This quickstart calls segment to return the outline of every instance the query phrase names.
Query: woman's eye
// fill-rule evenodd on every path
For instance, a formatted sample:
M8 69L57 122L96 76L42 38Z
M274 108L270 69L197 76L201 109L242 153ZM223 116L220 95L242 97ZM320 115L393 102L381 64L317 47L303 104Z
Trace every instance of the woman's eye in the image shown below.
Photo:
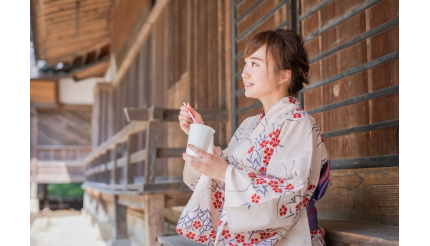
M255 62L250 63L253 65L251 66L257 65Z

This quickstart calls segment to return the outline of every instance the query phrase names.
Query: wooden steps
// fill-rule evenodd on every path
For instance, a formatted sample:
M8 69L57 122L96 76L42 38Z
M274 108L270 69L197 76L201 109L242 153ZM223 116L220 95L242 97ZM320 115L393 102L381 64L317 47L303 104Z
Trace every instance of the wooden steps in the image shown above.
M399 245L399 226L391 226L368 222L325 219L318 219L318 225L326 230L326 242L327 246L362 245Z
M327 246L332 246L367 245L399 245L399 226L391 226L368 222L324 219L319 219L318 223L326 232L326 242ZM157 237L158 242L164 246L197 246L201 244L186 238L178 235L174 235L170 236Z

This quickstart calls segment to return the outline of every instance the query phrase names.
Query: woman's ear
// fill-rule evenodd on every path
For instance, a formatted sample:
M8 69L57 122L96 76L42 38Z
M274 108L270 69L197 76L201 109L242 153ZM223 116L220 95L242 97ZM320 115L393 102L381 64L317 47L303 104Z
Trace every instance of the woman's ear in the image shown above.
M286 83L290 80L291 76L291 70L282 70L281 73L279 84L280 85Z

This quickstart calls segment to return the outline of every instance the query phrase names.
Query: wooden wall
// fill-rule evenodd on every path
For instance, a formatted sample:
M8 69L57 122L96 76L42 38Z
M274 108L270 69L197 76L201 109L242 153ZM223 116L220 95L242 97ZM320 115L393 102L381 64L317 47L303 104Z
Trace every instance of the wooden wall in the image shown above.
M106 83L101 83L96 86L93 120L93 147L98 146L123 128L127 124L123 109L125 107L142 107L147 108L154 105L168 108L179 109L183 102L188 102L197 109L228 109L230 94L230 68L228 60L231 53L230 48L230 41L228 20L230 6L222 1L177 0L170 1L153 25L149 36L138 54L119 83L113 85ZM165 123L159 125L157 147L185 147L187 136L180 128L178 123ZM172 158L168 159L157 159L157 165L156 176L168 178L181 178L184 164L182 158ZM216 130L215 139L215 146L226 146L231 134L227 128L229 123L206 123ZM144 148L144 133L138 136L138 150ZM127 39L131 38L134 34L129 32ZM123 145L124 155L127 148Z
M304 19L301 23L301 30L311 62L310 71L310 84L303 94L304 109L312 114L319 124L324 133L326 146L333 164L331 173L332 177L328 191L325 196L317 205L319 215L334 218L370 221L393 225L398 225L398 199L399 179L398 175L399 133L398 121L399 117L399 61L398 57L399 45L399 2L395 0L372 1L358 0L345 1L339 0L329 1L301 0L301 16L319 4L329 3ZM346 18L346 21L337 21L341 18ZM355 15L350 14L361 8Z
M244 0L231 3L234 10L234 18L232 23L233 27L233 65L230 69L233 74L232 76L235 86L229 89L237 96L232 98L232 107L234 111L232 114L232 131L234 132L241 122L248 117L261 113L262 105L259 99L247 98L244 93L244 87L241 75L243 68L243 53L248 42L253 36L262 31L278 28L291 28L292 18L290 11L291 1L273 0L262 1L250 0Z

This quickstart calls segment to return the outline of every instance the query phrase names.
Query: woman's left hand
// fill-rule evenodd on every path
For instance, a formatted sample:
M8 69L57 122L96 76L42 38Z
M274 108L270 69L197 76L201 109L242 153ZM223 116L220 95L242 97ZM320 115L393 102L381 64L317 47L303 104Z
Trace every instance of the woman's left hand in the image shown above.
M225 174L228 166L228 162L224 159L220 157L213 155L194 146L190 144L188 146L193 152L197 154L200 158L188 155L185 153L182 154L185 161L193 167L197 171L213 179L225 182Z

